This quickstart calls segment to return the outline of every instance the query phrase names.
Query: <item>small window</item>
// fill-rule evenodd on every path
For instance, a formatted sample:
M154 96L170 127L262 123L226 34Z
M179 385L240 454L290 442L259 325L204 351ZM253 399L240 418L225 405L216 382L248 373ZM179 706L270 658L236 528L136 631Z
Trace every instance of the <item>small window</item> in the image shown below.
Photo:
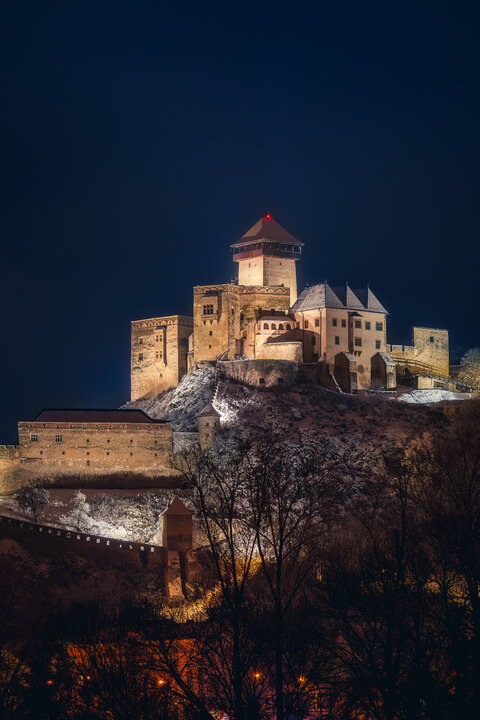
M110 439L107 439L107 443L110 443Z
M259 378L259 384L265 384L265 379L263 378Z
M30 441L33 442L38 442L38 434L31 434L30 437Z
M342 318L341 323L342 328L346 328L346 321L347 320L343 319Z
M315 327L319 327L320 323L320 319L319 318L315 318Z
M90 460L87 460L86 462L87 466L90 466Z
M156 335L156 342L159 342L159 337L160 336Z
M138 340L138 344L142 345L143 343L143 337L140 337Z
M138 358L139 362L143 361L143 353L139 353Z
M430 336L430 343L433 343L434 341L434 336Z
M284 330L284 326L283 324L279 324L279 325L278 329L280 330Z
M371 330L371 323L368 321L366 321L365 324L365 330Z
M109 456L109 451L108 452L107 450L106 455Z
M90 454L89 450L88 452L87 450L86 455L89 456Z
M265 330L269 330L269 326L268 323L264 323L263 327L264 329Z
M209 347L210 350L212 347L212 346L210 343L208 347Z
M289 331L291 330L291 326L290 324L286 324L286 330L290 330Z
M383 323L381 322L376 322L376 331L383 331Z
M231 311L232 317L235 313L235 311L233 307Z
M381 342L380 340L376 340L375 343L376 349L379 350L381 346Z
M332 318L332 326L335 327L337 326L337 320L336 318Z
M272 330L276 330L276 324L274 323L272 323L271 328Z
M362 339L358 337L355 337L355 346L357 347L361 347L362 345Z
M213 313L213 304L207 304L203 306L203 314L206 315L212 315Z
M130 443L132 444L133 443L133 439L130 439Z
M90 441L89 437L88 439L87 437L86 442L89 443Z
M213 333L210 329L209 334L210 337L211 335L212 337Z
M356 329L361 329L361 321L359 320L355 320L355 324L354 325Z
M335 344L338 345L340 344L340 340L339 336L335 336Z
M61 443L63 439L61 434L57 434L56 436L55 434L55 442L57 443Z
M209 422L206 422L206 426L209 427Z
M133 456L133 454L134 453L130 452L130 456Z
M62 455L65 455L65 451L62 451Z
M155 457L159 456L158 455L158 453L155 453Z
M308 328L308 320L305 320L304 323L304 328Z

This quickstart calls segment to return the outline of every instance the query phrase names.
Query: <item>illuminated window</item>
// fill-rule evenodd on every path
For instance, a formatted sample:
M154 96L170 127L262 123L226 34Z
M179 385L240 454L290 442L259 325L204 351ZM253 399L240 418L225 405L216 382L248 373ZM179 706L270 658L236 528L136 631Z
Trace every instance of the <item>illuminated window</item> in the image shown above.
M337 326L337 320L336 318L332 318L332 326L335 327Z
M366 330L370 330L371 328L371 323L368 321L366 321L365 324L365 328Z
M214 311L213 308L213 304L207 304L203 306L203 314L206 315L212 315Z
M355 346L359 347L362 346L362 339L358 337L355 337Z
M63 438L61 434L57 434L56 436L55 434L55 442L57 443L61 443Z
M38 434L31 434L30 437L30 441L33 442L38 442Z
M381 322L376 322L376 331L383 331L383 323Z
M359 320L355 320L355 328L357 329L361 329L361 321Z
M381 342L380 340L376 340L375 343L376 349L379 350L381 346Z
M340 344L340 340L339 336L335 336L335 344L338 345Z
M143 353L139 353L138 358L139 362L143 361Z

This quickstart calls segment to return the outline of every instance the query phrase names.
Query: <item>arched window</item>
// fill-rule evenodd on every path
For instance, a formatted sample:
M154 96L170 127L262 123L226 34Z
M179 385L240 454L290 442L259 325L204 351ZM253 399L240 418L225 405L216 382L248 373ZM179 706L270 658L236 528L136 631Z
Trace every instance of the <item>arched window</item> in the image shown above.
M280 330L284 330L284 326L283 324L279 324L279 325L278 329Z
M272 323L271 328L272 330L276 330L276 324L274 323Z
M290 324L286 324L286 330L291 330L291 326Z
M264 330L268 330L269 328L269 327L268 323L264 323L264 327L263 325Z

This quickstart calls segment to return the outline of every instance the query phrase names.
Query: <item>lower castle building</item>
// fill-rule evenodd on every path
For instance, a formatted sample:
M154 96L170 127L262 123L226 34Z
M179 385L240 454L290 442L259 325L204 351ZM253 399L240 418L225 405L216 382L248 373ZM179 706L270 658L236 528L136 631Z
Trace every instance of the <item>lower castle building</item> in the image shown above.
M230 359L288 360L304 364L321 365L319 375L346 392L373 387L395 388L396 384L396 368L414 374L423 373L448 377L448 331L414 328L414 346L403 347L387 344L387 311L370 288L353 289L348 286L332 287L327 281L305 289L297 296L296 262L301 258L303 244L272 219L271 215L265 215L232 246L234 262L238 264L238 282L193 287L193 317L175 316L133 321L131 329L131 401L151 397L178 384L182 376L199 363Z

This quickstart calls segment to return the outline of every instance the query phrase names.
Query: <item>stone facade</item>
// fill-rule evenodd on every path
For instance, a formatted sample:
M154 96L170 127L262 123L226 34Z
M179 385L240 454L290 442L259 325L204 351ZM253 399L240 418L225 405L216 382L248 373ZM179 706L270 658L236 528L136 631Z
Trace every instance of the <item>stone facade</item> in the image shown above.
M153 420L140 411L71 411L44 411L32 422L20 422L18 426L20 462L24 473L37 477L70 475L106 475L124 473L154 475L161 477L170 477L176 474L170 467L173 451L172 425Z
M216 435L220 429L220 421L221 417L219 412L214 408L212 404L208 404L197 416L197 421L200 444L203 449L211 447Z
M188 368L188 342L193 330L193 318L176 315L171 316L132 321L131 326L131 400L152 397L172 387L176 387Z
M448 331L440 329L413 327L413 346L387 345L387 350L396 364L398 375L408 375L427 374L449 378L449 338Z

